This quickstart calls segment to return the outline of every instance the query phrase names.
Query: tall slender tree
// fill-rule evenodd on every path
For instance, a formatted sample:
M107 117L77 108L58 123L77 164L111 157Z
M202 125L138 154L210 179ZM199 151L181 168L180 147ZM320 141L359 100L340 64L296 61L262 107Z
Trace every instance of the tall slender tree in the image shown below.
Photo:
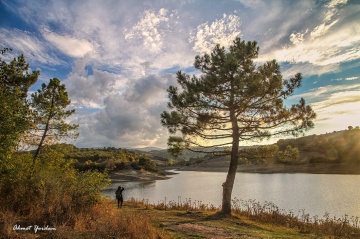
M66 88L64 84L60 84L60 80L54 78L49 81L47 86L44 82L41 89L31 95L32 97L32 106L35 117L35 122L34 135L40 137L33 160L33 165L35 165L36 160L46 140L59 140L63 137L78 137L76 130L79 126L75 124L67 124L64 120L75 112L75 110L66 110L67 107L71 102L66 91Z
M284 81L276 60L270 61L262 65L257 65L252 61L258 56L259 48L256 42L246 42L237 37L228 50L218 44L213 50L211 54L205 54L201 56L196 56L194 66L202 72L201 76L189 76L182 72L177 72L177 80L182 89L171 85L168 90L169 96L169 107L171 112L164 111L161 115L161 123L167 127L170 133L178 135L169 137L168 144L170 153L178 154L183 148L208 152L208 148L213 148L225 146L231 146L231 150L225 150L221 153L232 155L226 179L223 185L222 213L226 215L231 214L231 198L239 157L239 142L267 138L276 135L296 135L313 127L313 120L316 116L311 107L306 105L304 99L288 108L284 105L283 101L293 94L294 90L300 86L302 78L300 72L293 78Z

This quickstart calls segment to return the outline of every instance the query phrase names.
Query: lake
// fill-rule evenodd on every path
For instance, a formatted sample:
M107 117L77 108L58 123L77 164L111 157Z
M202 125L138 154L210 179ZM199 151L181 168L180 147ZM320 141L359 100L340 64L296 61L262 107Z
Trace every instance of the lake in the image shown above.
M272 202L287 213L291 210L296 214L300 210L304 210L312 216L318 215L321 218L326 212L330 214L330 217L342 217L346 215L351 216L360 216L360 175L341 175L319 174L267 174L245 173L237 173L233 191L233 198L244 200L248 200L253 199L261 203L268 202ZM220 207L222 199L222 184L226 178L226 173L222 172L206 172L184 171L176 171L177 175L171 175L171 179L146 182L124 182L112 184L103 191L103 195L115 200L115 190L120 185L125 188L124 194L124 201L132 197L139 199L148 199L150 203L164 202L165 196L167 201L173 200L177 203L181 196L182 201L189 199L199 201L205 204L212 204Z

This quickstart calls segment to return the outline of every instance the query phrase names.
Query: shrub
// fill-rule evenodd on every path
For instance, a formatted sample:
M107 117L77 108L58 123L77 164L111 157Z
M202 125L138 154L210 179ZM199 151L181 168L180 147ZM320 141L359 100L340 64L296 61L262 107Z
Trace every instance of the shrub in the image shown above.
M34 169L32 171L32 154L18 154L13 156L12 165L13 170L1 175L0 186L0 211L6 213L14 213L19 216L31 219L31 223L52 224L62 223L67 225L73 223L77 214L89 210L100 201L101 197L100 190L107 186L110 181L105 174L93 171L80 172L74 168L72 160L65 160L62 154L48 147L40 157Z
M148 171L154 171L158 170L156 168L156 163L147 157L143 156L144 157L140 157L139 162L139 167Z

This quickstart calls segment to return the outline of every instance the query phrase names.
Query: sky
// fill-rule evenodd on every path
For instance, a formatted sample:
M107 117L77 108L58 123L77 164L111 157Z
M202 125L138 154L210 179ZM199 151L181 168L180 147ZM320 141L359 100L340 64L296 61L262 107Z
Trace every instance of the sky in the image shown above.
M260 49L257 65L276 58L285 80L300 72L303 76L302 84L285 103L290 106L303 97L316 113L315 128L309 131L308 135L326 133L345 129L349 126L360 126L360 2L356 0L196 0L134 0L130 1L112 0L52 0L0 0L0 48L8 47L14 50L1 57L6 62L23 53L32 70L41 70L39 81L29 90L33 92L52 78L58 78L65 84L72 102L70 106L77 112L68 119L70 123L79 124L79 137L73 144L78 147L156 147L165 148L169 134L160 122L160 113L167 109L167 87L177 84L175 73L180 70L190 74L198 74L193 65L195 56L210 52L217 43L227 48L237 36L246 41L257 41ZM252 142L242 142L246 146Z

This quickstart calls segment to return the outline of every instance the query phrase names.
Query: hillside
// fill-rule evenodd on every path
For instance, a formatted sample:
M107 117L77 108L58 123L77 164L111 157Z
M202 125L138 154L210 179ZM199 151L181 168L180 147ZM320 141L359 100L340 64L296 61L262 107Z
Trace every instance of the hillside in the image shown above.
M360 174L360 129L345 130L321 135L314 135L291 139L281 139L276 144L264 146L255 146L251 148L241 149L240 154L246 153L246 157L242 157L239 161L238 171L243 172L270 173L325 173L348 174ZM182 170L211 171L227 171L229 163L229 158L208 155L195 158L179 163ZM287 154L289 148L295 152L291 152L296 156L291 157ZM280 152L282 155L281 161L279 156Z
M92 170L105 171L109 172L124 169L134 169L138 170L143 169L147 171L157 171L155 162L141 151L136 152L131 150L112 147L96 148L78 148L73 145L72 144L56 144L52 145L45 149L45 151L53 150L59 153L63 154L64 158L68 160L73 162L74 166L81 171Z
M238 171L245 172L276 173L293 173L297 172L308 173L329 173L352 174L360 174L360 130L356 128L320 135L314 135L290 139L280 139L276 144L263 146L241 147L240 152L241 156ZM73 159L77 168L81 170L94 169L102 170L106 169L111 171L128 168L143 169L150 171L156 170L156 165L164 167L174 166L185 170L210 171L227 171L229 163L229 157L221 157L206 153L199 153L188 150L184 150L183 154L176 160L166 149L162 150L157 148L135 149L124 149L111 147L94 149L92 148L77 148L73 145L59 144L52 146L58 151L63 153L66 158ZM216 151L225 150L222 148L217 148Z
M329 163L333 162L344 163L360 163L360 129L353 129L351 130L346 130L320 135L315 135L309 136L293 139L279 140L277 144L280 150L284 149L289 145L293 147L297 147L300 152L300 161L312 163Z
M163 159L163 162L165 158L166 160L171 159L179 161L187 160L193 158L200 158L205 156L207 154L205 153L194 152L197 150L195 147L194 151L192 151L185 149L182 153L177 159L168 152L167 149L159 149L147 151L148 152L144 153L150 156L155 159ZM206 149L210 152L216 150L223 150L222 148L220 149ZM137 149L133 149L134 152L142 152L141 150Z

